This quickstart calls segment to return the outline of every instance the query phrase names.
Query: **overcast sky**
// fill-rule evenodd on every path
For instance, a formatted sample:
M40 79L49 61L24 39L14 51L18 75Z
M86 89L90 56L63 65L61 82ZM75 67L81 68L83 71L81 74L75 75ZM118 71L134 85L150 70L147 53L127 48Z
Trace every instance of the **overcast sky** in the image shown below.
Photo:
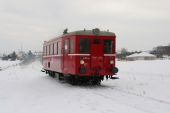
M63 29L67 28L71 31L80 30L85 28L88 29L99 28L102 30L109 30L116 33L117 37L117 49L126 48L131 51L132 50L149 50L156 46L161 45L168 45L170 42L170 0L0 0L0 53L9 52L15 50L20 50L22 46L24 51L31 50L42 50L42 45L44 40L48 40L63 33Z

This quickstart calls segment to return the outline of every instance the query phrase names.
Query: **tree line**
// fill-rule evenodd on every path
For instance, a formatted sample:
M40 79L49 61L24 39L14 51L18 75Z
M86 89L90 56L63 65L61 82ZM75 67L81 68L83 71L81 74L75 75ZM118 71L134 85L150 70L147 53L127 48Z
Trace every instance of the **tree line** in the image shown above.
M22 52L16 53L14 50L12 53L5 55L7 54L3 54L2 59L3 60L9 60L13 61L18 60L22 60L27 57L34 57L35 55L30 51L27 52L29 53Z

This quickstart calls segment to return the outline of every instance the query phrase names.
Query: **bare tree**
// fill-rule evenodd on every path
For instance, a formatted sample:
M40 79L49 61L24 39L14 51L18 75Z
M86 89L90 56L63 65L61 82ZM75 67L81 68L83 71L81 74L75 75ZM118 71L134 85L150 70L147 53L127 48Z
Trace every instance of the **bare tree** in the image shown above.
M129 51L125 48L122 48L121 50L121 54L125 54Z
M128 51L126 48L122 48L119 54L117 54L117 58L124 59L125 59L129 52Z

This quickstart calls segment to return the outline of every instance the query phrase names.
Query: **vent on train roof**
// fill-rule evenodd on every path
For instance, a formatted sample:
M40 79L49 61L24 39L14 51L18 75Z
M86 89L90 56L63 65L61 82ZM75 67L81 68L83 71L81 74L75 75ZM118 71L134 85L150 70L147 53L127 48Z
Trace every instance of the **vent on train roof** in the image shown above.
M94 28L96 29L92 29L92 31L94 35L98 35L100 33L100 29L98 28Z
M64 28L63 34L67 34L68 32L68 28L66 28L65 30Z

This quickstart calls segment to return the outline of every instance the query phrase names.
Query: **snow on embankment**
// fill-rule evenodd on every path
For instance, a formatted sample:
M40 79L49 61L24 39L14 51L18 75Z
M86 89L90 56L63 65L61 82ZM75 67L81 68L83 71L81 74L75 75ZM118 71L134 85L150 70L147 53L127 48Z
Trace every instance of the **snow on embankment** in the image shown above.
M8 61L4 60L5 61L1 60L0 61L0 70L1 70L14 66L18 65L20 62L19 60L13 61L6 60Z
M117 66L119 69L118 75L120 78L121 79L111 82L104 82L104 84L109 85L111 85L115 87L115 89L119 90L126 93L142 97L152 100L158 101L163 103L165 104L169 104L170 106L170 89L169 91L170 83L170 68L169 70L170 64L170 60L158 60L148 61L144 61L140 60L142 61L126 61L128 62L119 61L117 62Z
M170 68L169 70L170 64L170 60L156 60L146 61L140 60L138 61L132 61L122 62L118 61L117 64L121 72L128 73L138 74L153 75L151 74L156 75L169 75L170 73Z
M58 81L57 78L52 78L45 74L40 71L42 68L40 61L36 60L36 61L12 67L3 71L0 71L0 113L51 113L170 113L170 93L169 89L170 83L169 69L164 67L170 66L170 61L146 61L124 62L117 62L119 70L118 76L121 78L117 80L110 80L102 82L101 86L96 86L92 87L88 86L73 86L63 81ZM160 73L153 71L161 68L159 72ZM152 68L150 70L147 68Z

